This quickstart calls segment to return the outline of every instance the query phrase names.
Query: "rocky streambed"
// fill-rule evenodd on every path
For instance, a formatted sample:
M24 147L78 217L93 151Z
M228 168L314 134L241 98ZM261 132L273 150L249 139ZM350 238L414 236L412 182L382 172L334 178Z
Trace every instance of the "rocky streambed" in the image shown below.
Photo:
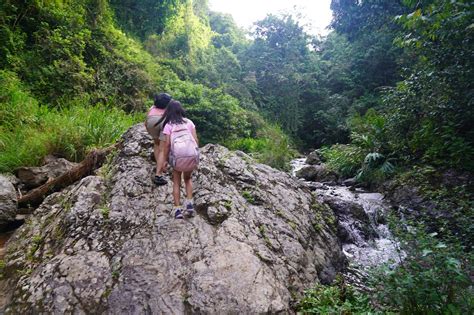
M366 269L390 262L397 265L405 255L400 251L398 243L389 230L387 222L387 216L392 204L386 200L382 194L375 192L368 192L361 188L354 187L355 181L351 180L344 181L345 185L335 180L335 176L328 171L320 171L325 169L318 158L315 162L320 174L326 174L326 177L319 177L323 182L308 181L304 179L308 173L302 172L305 168L312 169L315 164L307 164L308 158L300 158L292 161L292 175L302 177L300 180L308 185L314 193L318 201L329 206L334 212L337 218L337 234L342 244L342 250L350 265L346 269L346 277L357 285L363 286L362 282Z

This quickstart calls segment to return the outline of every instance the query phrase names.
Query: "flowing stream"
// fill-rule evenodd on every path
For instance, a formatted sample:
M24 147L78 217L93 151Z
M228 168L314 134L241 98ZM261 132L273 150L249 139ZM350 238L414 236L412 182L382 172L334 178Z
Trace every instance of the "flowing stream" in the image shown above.
M337 185L330 185L314 182L308 182L309 187L313 190L319 201L329 204L338 218L338 233L342 243L343 251L349 262L348 274L345 275L351 278L361 278L367 268L374 267L387 262L398 263L403 259L403 252L399 251L398 243L389 230L386 220L386 216L390 207L382 194L365 191L361 189ZM292 175L296 177L296 172L306 166L304 158L291 161ZM350 279L354 282L361 282L356 279Z

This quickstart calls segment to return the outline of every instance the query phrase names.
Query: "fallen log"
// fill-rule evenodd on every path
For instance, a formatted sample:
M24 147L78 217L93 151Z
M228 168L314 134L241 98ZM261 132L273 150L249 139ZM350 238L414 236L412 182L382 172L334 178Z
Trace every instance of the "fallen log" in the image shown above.
M67 172L53 179L49 179L46 183L32 190L18 199L18 207L36 207L50 194L60 190L89 175L103 164L108 154L112 152L117 146L113 145L104 149L97 149L90 152L81 163Z

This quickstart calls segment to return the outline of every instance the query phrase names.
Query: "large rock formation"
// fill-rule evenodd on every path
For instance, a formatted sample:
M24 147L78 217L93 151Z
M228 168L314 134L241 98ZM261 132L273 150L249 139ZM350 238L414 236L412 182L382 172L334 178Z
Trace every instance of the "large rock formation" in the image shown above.
M345 261L335 230L313 211L316 201L307 188L289 175L253 161L249 156L214 145L204 146L200 166L194 177L195 202L198 215L192 219L176 220L169 215L171 207L171 186L157 187L152 184L152 143L141 124L125 133L121 148L96 176L90 176L60 192L49 196L30 218L15 234L10 241L3 271L4 277L0 287L7 288L4 309L7 314L40 313L111 314L216 313L236 313L293 312L295 301L302 291L316 282L329 282Z
M0 175L0 229L10 222L14 220L17 213L17 199L16 192L15 188L7 176Z

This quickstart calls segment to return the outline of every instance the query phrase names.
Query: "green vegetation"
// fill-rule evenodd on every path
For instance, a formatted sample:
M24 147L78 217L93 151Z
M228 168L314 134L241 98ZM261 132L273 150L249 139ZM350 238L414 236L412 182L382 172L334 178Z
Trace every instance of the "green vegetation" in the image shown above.
M5 262L3 259L0 259L0 280L2 280L5 276L6 263Z
M242 193L242 197L243 197L251 204L255 204L256 201L254 196L251 191L245 190Z
M264 225L261 225L258 227L259 231L259 232L263 239L267 247L271 248L272 246L272 244L268 236Z
M422 164L473 171L473 132L469 125L474 115L471 104L472 74L472 1L462 0L398 1L380 0L332 2L334 31L325 38L316 38L306 34L297 17L271 15L256 23L251 41L235 24L230 16L209 11L206 0L135 1L115 0L45 1L28 3L12 0L0 4L0 58L1 80L7 87L0 97L2 105L0 171L9 171L20 165L37 164L45 154L52 153L79 160L89 148L109 144L131 124L141 120L154 91L167 91L184 104L196 124L203 143L218 142L252 154L260 161L285 170L294 153L293 148L306 149L337 144L326 149L328 164L344 176L356 176L362 182L379 183L397 172L395 166ZM25 154L24 147L33 148L34 154ZM18 142L20 150L15 156L12 152ZM60 130L50 131L53 123Z
M231 210L232 209L232 205L233 205L232 201L228 200L224 200L223 202L223 206L228 210Z
M110 208L106 206L102 206L104 207L100 208L100 211L104 219L107 220L109 217L110 212Z
M112 272L112 277L115 281L116 280L120 277L120 270L115 270L113 271Z
M88 150L94 147L106 146L111 144L133 123L138 121L140 117L136 115L128 115L120 109L103 105L88 105L86 100L77 99L70 103L68 107L61 109L40 105L25 88L14 73L7 71L0 71L0 84L2 88L0 95L0 172L5 172L24 165L35 165L41 162L42 158L48 154L53 154L77 161L82 159Z
M119 1L51 1L27 3L13 0L0 4L0 37L2 44L0 51L0 79L3 86L0 97L0 129L0 172L8 172L21 165L38 165L45 155L52 154L78 161L93 147L102 147L114 142L122 132L134 123L142 121L153 92L167 91L184 104L191 119L196 123L202 143L215 142L225 143L252 136L267 125L257 114L244 110L239 100L224 92L219 85L192 83L203 76L199 66L208 69L209 62L218 62L229 48L216 49L218 35L212 31L205 1L162 1L155 5L146 1L135 2ZM284 156L268 162L279 168L286 164L290 156ZM225 30L216 15L212 20L212 25ZM235 40L244 38L233 24ZM282 132L275 129L274 136L288 141ZM210 50L216 55L208 62L203 62ZM214 66L214 73L223 70ZM210 83L203 78L199 83ZM138 7L147 10L129 10ZM130 33L124 33L120 27Z
M397 62L391 67L376 67L382 73L388 69L396 75L388 84L377 83L372 85L376 94L356 98L352 106L355 113L347 124L351 132L351 145L347 147L336 146L326 151L330 163L345 176L356 176L364 182L380 181L394 174L395 163L404 167L415 164L427 164L439 168L451 168L472 172L474 168L472 163L474 134L469 125L474 116L471 104L473 79L472 54L473 37L472 31L473 1L381 1L371 0L358 5L354 2L333 2L332 6L335 13L333 24L337 32L348 37L353 47L382 36L389 38L396 44L390 44L389 53L382 56L375 56L375 62L387 57ZM373 49L384 43L374 43L367 45ZM365 65L356 67L356 71L366 69ZM349 63L357 57L349 57ZM416 62L407 63L408 58Z
M472 254L467 254L456 238L448 238L440 239L437 233L426 233L424 226L404 225L392 220L392 228L400 241L400 251L404 256L403 262L395 268L389 264L377 268L371 271L369 277L369 287L372 292L362 292L344 283L341 278L337 278L334 284L330 286L317 285L313 288L306 291L298 305L298 310L303 313L324 314L470 314L474 309L474 303L471 278L473 258Z
M111 153L108 154L105 161L101 167L98 172L98 175L103 177L106 182L110 181L114 172L114 160L117 158L119 151L114 149Z
M40 235L36 235L32 237L32 242L26 255L26 258L31 261L35 260L35 258L34 256L36 252L40 247L43 243L43 239Z
M305 295L300 301L298 305L298 311L304 314L372 314L383 313L381 312L377 312L371 305L367 295L359 292L343 282L342 277L338 277L335 283L331 286L317 285L310 289L305 291Z
M411 169L398 175L395 179L395 184L399 186L407 186L416 187L419 193L425 200L429 200L429 205L432 211L420 211L418 215L418 219L425 223L431 232L437 232L443 237L452 235L466 246L468 251L472 251L472 245L474 242L474 227L472 223L474 220L474 201L472 189L466 181L461 179L467 175L454 173L450 175L441 173L434 167L425 165L421 167L415 166ZM435 215L431 214L435 211Z
M397 268L393 269L388 266L378 269L373 276L373 282L376 289L376 296L377 300L402 314L470 314L474 309L474 294L470 277L472 271L473 255L466 252L457 239L449 237L439 238L436 232L428 234L422 225L415 226L411 225L405 227L398 224L391 227L401 242L401 248L407 256Z
M289 165L288 161L296 156L296 152L292 147L290 138L277 126L268 126L256 132L255 137L251 137L239 138L225 143L231 149L236 150L240 150L244 152L249 153L261 163L265 163L277 168L285 170L289 170Z
M331 208L326 204L321 203L317 201L313 201L311 208L315 215L314 221L312 224L315 231L320 232L323 227L324 222L331 228L336 229L337 227L337 220L335 215Z

